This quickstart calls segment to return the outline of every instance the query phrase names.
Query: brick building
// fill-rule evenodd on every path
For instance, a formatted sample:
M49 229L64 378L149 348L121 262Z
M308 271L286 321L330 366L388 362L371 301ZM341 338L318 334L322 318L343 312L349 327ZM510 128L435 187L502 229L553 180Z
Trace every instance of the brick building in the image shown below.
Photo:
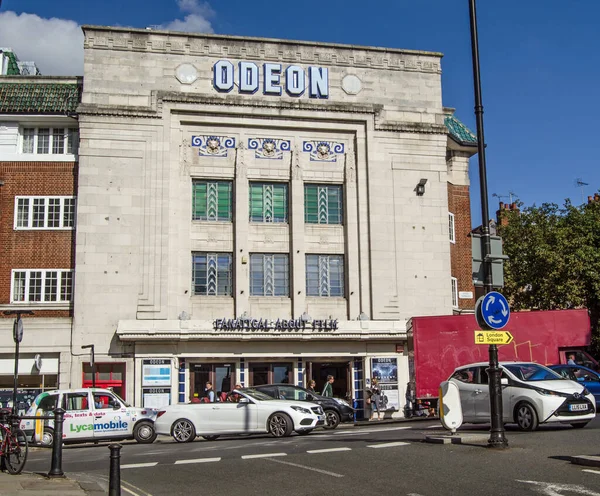
M75 213L77 182L78 124L75 113L80 100L82 79L73 78L5 76L0 78L0 334L0 401L5 407L13 387L14 367L14 345L12 337L13 316L4 315L5 311L30 310L34 314L23 316L24 335L20 350L19 371L20 399L29 400L40 390L55 388L59 385L59 376L68 380L70 366L74 253Z

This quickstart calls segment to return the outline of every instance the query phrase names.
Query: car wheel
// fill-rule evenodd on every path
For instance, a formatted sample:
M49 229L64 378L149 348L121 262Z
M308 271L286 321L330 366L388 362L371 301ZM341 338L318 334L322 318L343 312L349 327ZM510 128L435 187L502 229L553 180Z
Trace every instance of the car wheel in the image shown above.
M172 430L172 435L176 442L182 443L191 442L195 439L196 435L196 431L194 426L192 422L186 419L180 419L173 423Z
M589 422L588 420L587 422L583 422L571 423L571 426L574 428L584 428Z
M138 443L143 444L149 444L153 443L157 436L157 434L152 423L147 421L143 421L137 423L134 428L133 433L135 439Z
M326 410L325 413L326 419L325 423L324 428L329 430L334 429L339 425L340 421L340 415L334 410Z
M268 427L269 433L275 437L285 437L290 436L293 430L293 424L291 418L287 414L283 413L275 413L269 418L268 423Z
M522 403L517 406L515 414L515 419L518 426L520 430L525 431L532 431L536 430L539 424L538 417L536 412L534 408L528 403Z
M209 441L213 441L219 438L219 435L208 435L206 436L202 436L205 440Z
M45 426L44 431L42 437L38 441L41 446L46 447L52 447L52 446L54 442L54 431L52 428L46 427Z

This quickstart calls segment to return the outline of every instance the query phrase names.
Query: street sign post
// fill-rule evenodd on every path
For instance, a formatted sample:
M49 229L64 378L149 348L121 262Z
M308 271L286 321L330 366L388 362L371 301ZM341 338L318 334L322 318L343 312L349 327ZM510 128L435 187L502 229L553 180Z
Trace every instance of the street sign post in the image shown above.
M486 345L503 345L510 344L514 338L510 332L506 331L498 331L476 330L475 333L475 344Z
M509 305L505 297L501 294L497 292L490 292L478 299L476 306L476 318L479 325L482 329L500 329L506 326L510 317L510 310Z

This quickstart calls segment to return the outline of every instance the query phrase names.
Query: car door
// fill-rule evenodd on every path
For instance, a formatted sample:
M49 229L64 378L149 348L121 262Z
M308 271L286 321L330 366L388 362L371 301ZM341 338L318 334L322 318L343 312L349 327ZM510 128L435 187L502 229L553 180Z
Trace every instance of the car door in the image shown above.
M478 367L467 367L456 371L450 378L454 380L458 387L461 400L461 405L464 422L471 422L476 421L475 399L481 392L481 386L477 382Z
M595 372L586 368L574 366L570 368L576 380L581 384L585 386L594 396L596 400L596 403L600 403L600 376Z
M210 416L210 427L214 432L223 433L236 433L255 432L257 429L257 411L256 404L243 397L239 402L217 402L206 406L211 409Z
M92 412L90 408L90 395L88 391L83 392L67 392L63 393L62 406L65 411L63 429L63 438L67 440L75 440L80 439L93 438L94 425Z
M489 388L489 378L486 370L488 366L479 366L477 372L475 375L475 383L479 386L474 389L474 400L475 414L478 420L482 422L487 422L490 418L491 412Z
M131 418L127 416L127 412L125 406L114 396L107 392L94 391L92 395L92 407L94 419L94 438L109 438L113 437L118 438L127 437L131 434L132 426Z

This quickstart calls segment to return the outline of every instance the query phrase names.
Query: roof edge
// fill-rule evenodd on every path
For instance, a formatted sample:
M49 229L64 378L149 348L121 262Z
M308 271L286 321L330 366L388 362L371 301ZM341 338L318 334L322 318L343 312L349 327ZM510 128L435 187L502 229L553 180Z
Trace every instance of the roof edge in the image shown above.
M306 46L317 46L325 48L334 48L360 50L379 52L384 52L413 55L420 55L439 58L444 57L443 53L438 52L380 47L375 47L359 45L297 40L292 40L276 38L253 37L233 35L212 34L204 33L195 33L176 31L133 28L104 26L96 25L82 25L81 27L85 35L87 31L119 32L123 33L173 35L190 37L195 38L206 38L216 40L245 41L276 43L277 44L296 44Z

